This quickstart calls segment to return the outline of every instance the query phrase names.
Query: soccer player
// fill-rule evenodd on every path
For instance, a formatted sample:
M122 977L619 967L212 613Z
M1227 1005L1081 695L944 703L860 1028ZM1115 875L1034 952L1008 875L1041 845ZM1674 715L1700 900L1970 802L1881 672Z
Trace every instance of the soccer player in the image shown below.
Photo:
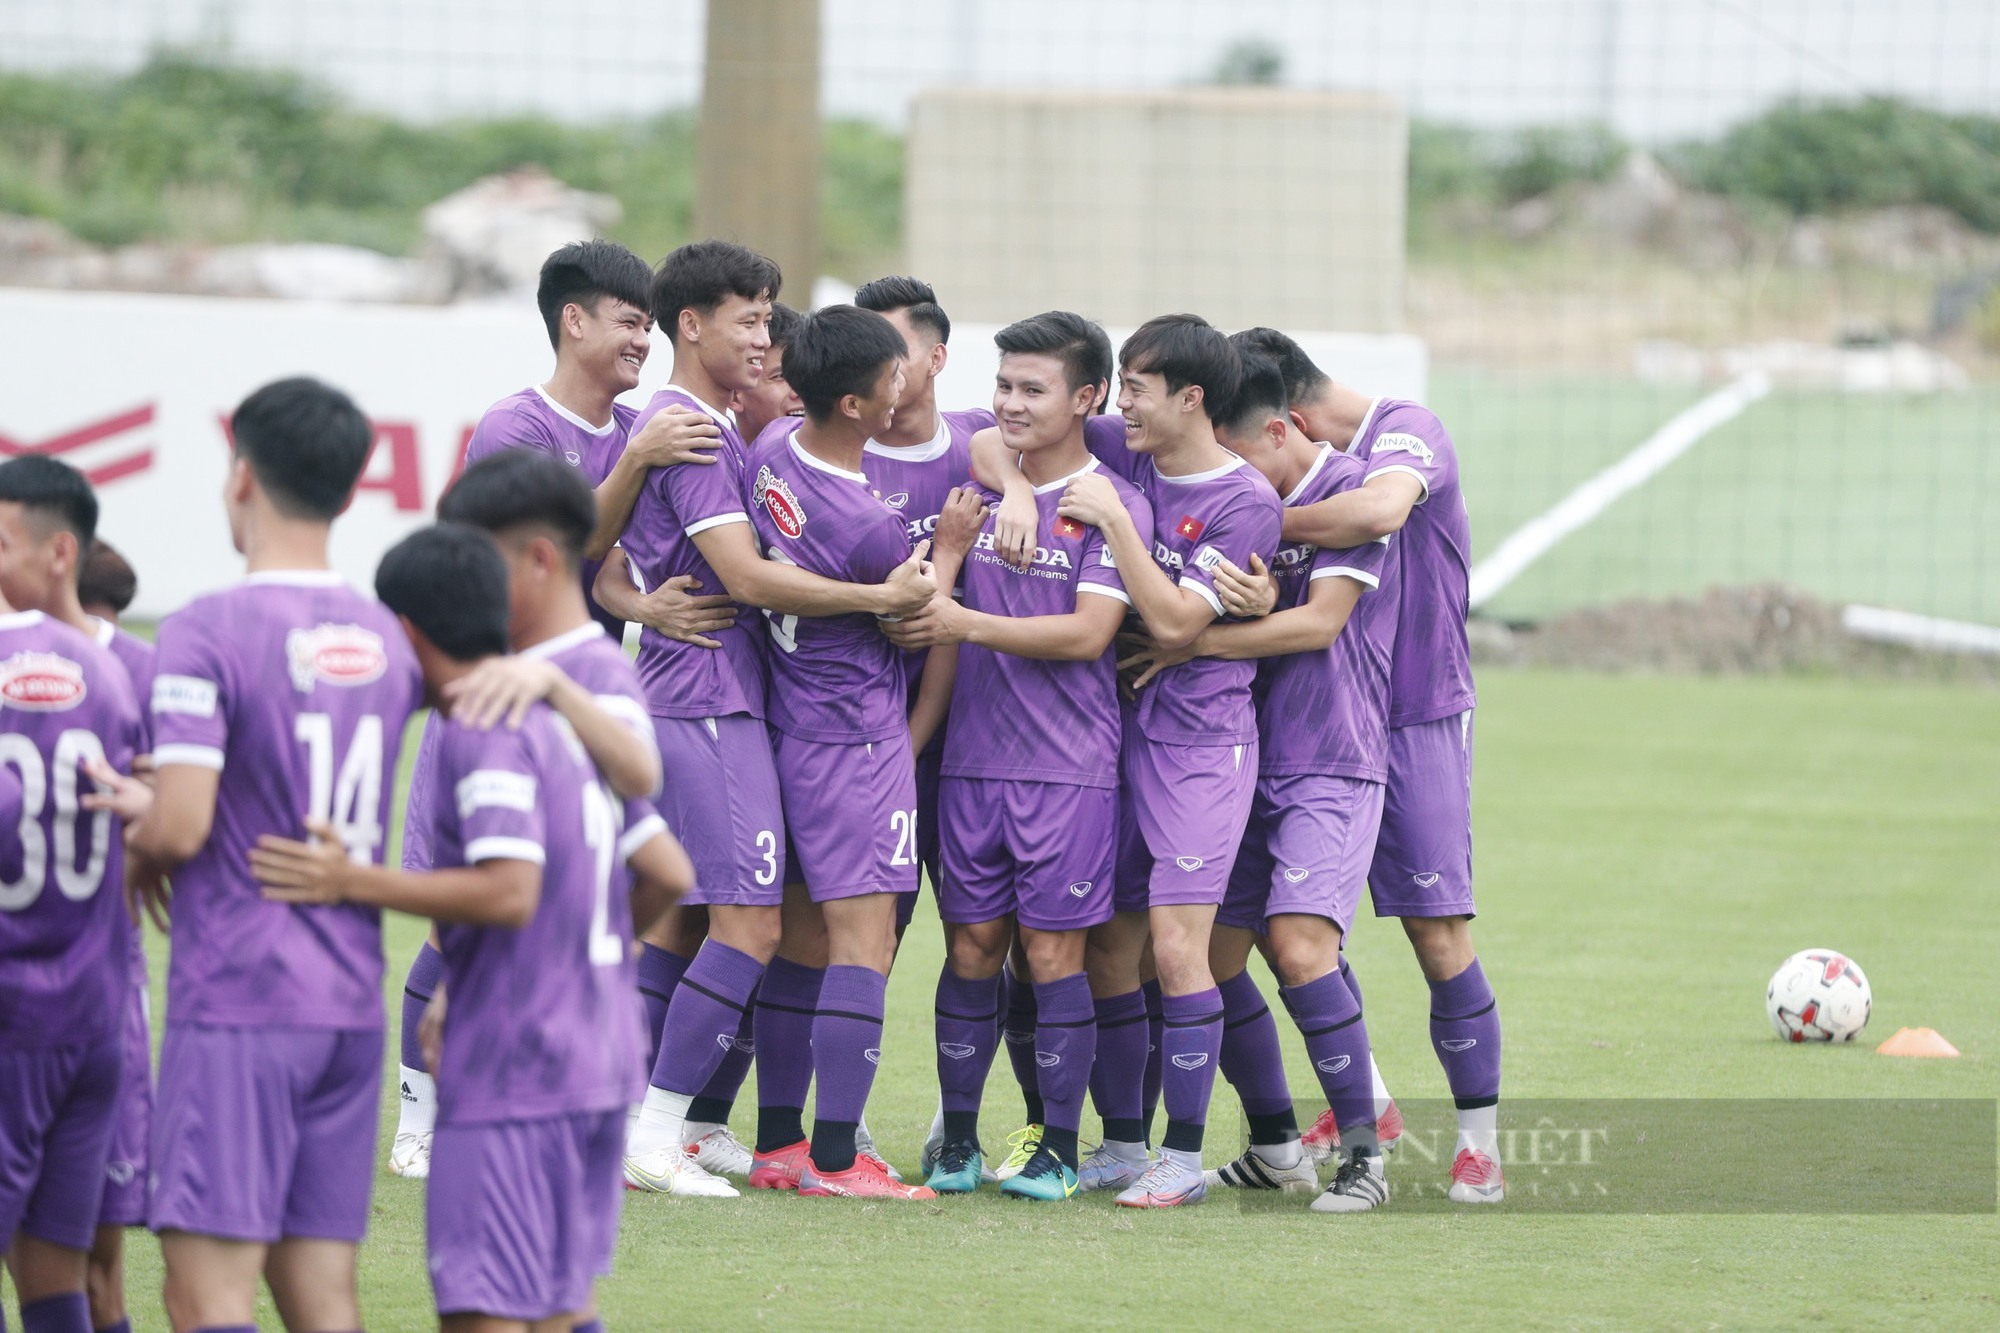
M162 1235L168 1312L176 1328L244 1328L253 1322L260 1274L292 1328L360 1328L354 1258L367 1224L383 1038L379 912L363 906L300 906L263 900L248 872L247 853L262 834L303 837L308 818L333 826L356 865L380 859L400 739L422 690L416 661L392 614L344 584L328 563L329 526L349 501L370 449L370 424L345 394L310 379L286 379L259 388L235 410L224 506L249 576L239 586L200 598L161 623L152 702L156 790L111 780L116 808L137 820L128 832L128 879L152 912L163 914L171 874L173 931L168 1014L156 1099L148 1222Z
M984 1159L977 1132L979 1103L995 1051L1001 972L1018 928L1036 1000L1035 1062L1043 1128L1029 1162L1002 1183L1002 1193L1039 1200L1066 1200L1078 1192L1078 1132L1096 1046L1096 1022L1084 962L1086 932L1111 917L1112 834L1116 819L1120 713L1112 643L1130 603L1100 532L1054 512L1069 481L1098 469L1083 435L1111 374L1111 348L1102 330L1079 316L1057 310L1008 326L995 337L1001 352L994 399L997 433L1037 495L1044 541L1026 572L998 555L990 516L963 566L964 605L941 596L923 614L889 628L898 644L934 648L918 708L916 731L929 732L946 697L954 724L944 750L939 808L944 874L937 891L949 952L936 987L936 1030L945 1140L926 1184L941 1193L969 1193L979 1185ZM1135 525L1151 537L1151 512L1134 487L1113 482ZM941 585L958 553L938 559Z
M740 437L746 441L755 441L763 430L779 419L801 416L802 408L783 373L783 352L801 319L799 312L784 303L773 301L768 329L769 346L765 351L760 375L755 386L732 394L732 408ZM676 407L675 411L685 413L689 410Z
M267 901L398 909L439 922L447 974L440 1060L440 1119L427 1198L427 1250L437 1309L444 1329L572 1328L591 1307L593 1278L608 1267L617 1228L625 1105L636 1093L640 1030L630 957L634 906L623 866L629 862L648 886L685 885L689 868L654 814L629 827L584 745L554 708L532 702L516 727L479 728L462 718L467 696L451 688L509 646L510 573L487 532L445 522L410 535L384 556L376 590L404 624L423 669L428 698L448 713L437 745L437 779L452 796L438 811L435 870L422 875L352 861L331 826L315 819L310 843L266 834L250 855ZM651 894L638 912L660 911L665 898Z
M1458 1110L1459 1129L1449 1197L1461 1203L1498 1203L1505 1195L1496 1139L1502 1036L1495 999L1473 947L1470 784L1474 694L1466 632L1470 538L1455 449L1436 415L1412 402L1367 396L1333 381L1287 335L1266 328L1243 335L1283 367L1292 418L1309 438L1327 441L1366 462L1364 485L1285 512L1285 537L1327 548L1351 547L1395 533L1400 550L1400 604L1391 670L1388 751L1383 816L1369 883L1376 914L1400 918L1431 992L1431 1036Z
M1340 948L1368 874L1381 812L1387 738L1389 668L1398 608L1393 546L1387 537L1342 552L1286 541L1269 562L1279 588L1277 610L1260 620L1213 624L1179 651L1142 653L1141 691L1156 670L1196 656L1259 660L1256 690L1261 766L1250 823L1218 917L1211 958L1223 998L1226 1025L1220 1065L1243 1100L1250 1129L1250 1150L1207 1178L1211 1186L1316 1191L1316 1163L1302 1151L1274 1021L1245 964L1259 935L1339 1125L1342 1159L1330 1188L1312 1205L1320 1211L1360 1211L1385 1201L1365 1021ZM1246 349L1241 388L1217 419L1216 438L1263 473L1291 508L1360 486L1363 468L1357 459L1306 439L1289 419L1282 372L1272 360Z
M755 1164L724 1122L746 1066L725 1058L754 1044L766 1055L759 1102L789 1108L789 1124L797 1125L812 1067L807 1045L824 967L811 958L776 960L785 880L785 821L766 726L765 634L730 605L701 629L671 634L649 623L641 634L638 663L667 776L660 811L683 838L699 873L688 903L708 909L708 936L680 976L664 932L650 934L640 962L640 989L666 995L652 1079L628 1148L626 1178L637 1189L718 1197L736 1192L711 1173L755 1175ZM897 616L921 609L936 587L918 552L866 582L843 582L764 554L752 524L747 449L725 411L733 394L756 388L769 342L767 323L782 277L770 260L729 242L703 241L680 247L661 263L652 291L652 311L674 346L674 375L647 407L648 414L677 403L707 414L721 433L716 465L656 470L642 489L620 547L597 579L598 596L613 612L632 612L646 592L683 578L687 592L766 610L774 627L798 616ZM797 334L785 355L796 390Z
M107 1167L120 1117L132 980L130 958L132 926L119 899L122 874L120 832L111 814L80 807L84 772L128 770L143 740L139 709L124 668L91 638L36 610L0 613L0 789L7 882L0 890L0 1245L5 1247L26 1329L33 1333L86 1333L93 1326L85 1272L107 1193Z
M635 431L636 410L615 400L635 388L650 350L651 318L646 300L651 274L645 262L623 246L596 238L563 246L546 258L539 277L536 300L557 362L550 379L505 397L486 410L468 441L464 461L468 466L504 448L525 447L544 451L578 469L597 492L598 524L586 549L585 587L588 591L602 560L624 527L640 488L652 468L688 462L708 463L719 432L703 415L679 409ZM623 638L624 624L592 602L593 614L612 636Z
M1117 1197L1124 1206L1160 1207L1199 1202L1205 1195L1200 1152L1222 1031L1222 1003L1208 962L1210 936L1249 813L1259 755L1249 664L1199 658L1164 671L1135 706L1137 736L1126 747L1122 770L1133 812L1151 864L1145 887L1153 949L1163 993L1162 1095L1169 1119L1159 1160ZM1215 440L1209 412L1233 396L1241 370L1238 352L1220 332L1196 316L1171 314L1144 323L1120 348L1120 409L1127 427L1126 453L1107 448L1098 456L1142 488L1156 518L1151 542L1138 530L1107 478L1089 474L1071 481L1058 508L1061 515L1102 529L1135 607L1155 641L1168 648L1184 646L1223 613L1213 586L1215 568L1225 558L1241 566L1277 545L1281 505L1266 480ZM1117 890L1136 907L1136 887L1121 880Z
M83 610L78 579L86 563L83 553L94 549L98 502L85 476L70 465L48 457L28 456L0 464L0 595L15 610L40 612L94 639L126 669L131 697L143 701L151 692L154 646ZM145 1198L152 1097L148 977L141 933L128 931L128 973L122 1020L124 1067L118 1114L105 1173L104 1196L87 1271L92 1328L128 1329L123 1280L123 1229L145 1225ZM148 753L142 708L139 753ZM136 587L135 578L121 600L127 605ZM122 859L113 869L122 877Z
M529 698L547 698L579 734L618 797L650 800L659 793L661 766L638 680L618 644L591 619L577 575L595 520L594 500L576 470L536 450L506 449L470 466L439 501L440 518L474 525L494 534L509 565L512 645L520 657L484 667L453 687L479 692L471 716L477 725ZM391 1170L410 1178L427 1176L437 1104L436 1083L424 1067L419 1040L421 1015L432 999L444 963L434 938L421 949L405 985L399 1076L400 1117L390 1159ZM437 777L438 749L445 721L435 713L425 722L405 804L402 868L417 872L431 870L440 809L451 797Z
M767 612L771 680L767 701L777 773L797 862L795 875L811 896L783 921L788 957L814 952L823 931L827 962L811 1026L810 1055L818 1109L809 1145L795 1108L773 1106L760 1075L759 1173L781 1180L795 1172L801 1194L925 1200L933 1191L893 1180L880 1158L858 1152L856 1138L881 1051L886 979L896 951L897 895L915 891L917 878L915 781L900 654L868 614L799 615ZM865 445L889 426L903 389L904 340L882 315L836 304L807 316L787 351L787 371L807 415L793 433L763 440L746 461L747 498L756 537L769 559L860 586L881 583L914 558L903 517L883 502L866 473Z

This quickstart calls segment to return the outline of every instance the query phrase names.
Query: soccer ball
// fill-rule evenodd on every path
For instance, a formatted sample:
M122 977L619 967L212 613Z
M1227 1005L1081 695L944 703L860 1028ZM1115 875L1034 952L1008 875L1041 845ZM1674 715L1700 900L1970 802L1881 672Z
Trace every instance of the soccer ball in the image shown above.
M1767 988L1767 1014L1779 1038L1791 1042L1849 1042L1866 1026L1872 1010L1872 991L1862 971L1851 959L1831 949L1809 949L1792 955L1777 969Z

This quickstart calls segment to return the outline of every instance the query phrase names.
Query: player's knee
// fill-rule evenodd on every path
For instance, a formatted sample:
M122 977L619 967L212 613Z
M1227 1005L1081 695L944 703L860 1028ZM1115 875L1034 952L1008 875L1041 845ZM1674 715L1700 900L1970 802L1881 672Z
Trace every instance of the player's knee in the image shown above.
M1031 979L1044 984L1075 974L1084 962L1083 940L1074 934L1038 933L1026 940L1025 951Z
M1266 956L1281 985L1288 987L1304 986L1338 969L1343 936L1338 927L1325 918L1298 916L1281 916L1272 919Z
M948 943L948 958L953 972L963 980L982 980L998 974L1008 955L1011 941L1003 920L950 927Z
M1437 918L1403 918L1403 924L1421 969L1428 980L1437 981L1447 980L1465 970L1474 959L1468 919L1462 916Z

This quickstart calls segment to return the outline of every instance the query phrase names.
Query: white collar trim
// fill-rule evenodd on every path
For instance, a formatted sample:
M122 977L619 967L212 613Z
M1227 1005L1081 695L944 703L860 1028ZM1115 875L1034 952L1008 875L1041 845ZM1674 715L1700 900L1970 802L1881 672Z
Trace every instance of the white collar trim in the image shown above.
M1372 399L1345 452L1353 453L1357 451L1370 426L1378 408L1383 400L1378 397Z
M569 423L595 436L608 436L614 432L618 424L615 411L611 420L601 427L594 425L566 408L551 396L542 385L538 384L533 388L548 407Z
M727 411L719 412L690 391L679 385L670 384L663 387L658 393L665 394L672 394L704 413L720 425L730 429L735 429L736 424L733 412Z
M44 618L43 613L33 610L26 610L0 614L0 630L8 630L32 627Z
M787 442L793 455L803 464L826 473L865 485L867 481L865 474L840 468L816 457L804 449L798 442L798 431L795 429L788 438Z
M338 571L329 570L269 570L248 574L243 582L249 585L265 585L311 587L342 587L346 583Z
M111 622L98 617L90 617L96 627L92 635L99 645L108 648L113 644L116 633L116 626Z
M1089 458L1083 466L1076 471L1066 476L1045 484L1033 487L1033 493L1039 495L1063 488L1078 478L1096 471L1100 464L1094 456Z
M517 655L522 657L547 658L605 635L603 627L592 620L574 629L520 650Z
M1241 458L1231 455L1230 461L1216 468L1203 472L1177 476L1165 474L1159 470L1156 463L1153 474L1162 482L1178 485L1193 485L1217 479L1247 465Z
M1295 487L1283 497L1283 503L1288 506L1293 504L1327 463L1335 451L1328 445L1322 445L1317 451L1314 462Z
M906 463L919 463L931 461L944 455L949 449L951 441L949 426L942 411L937 411L937 430L929 443L907 446L894 446L882 444L872 439L864 446L864 452Z

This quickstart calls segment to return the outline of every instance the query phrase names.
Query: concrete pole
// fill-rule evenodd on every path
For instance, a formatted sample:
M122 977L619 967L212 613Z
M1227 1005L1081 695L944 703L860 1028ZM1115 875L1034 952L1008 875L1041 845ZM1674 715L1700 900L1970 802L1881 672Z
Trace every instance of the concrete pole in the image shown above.
M809 304L811 286L819 271L822 159L819 107L820 0L708 0L704 83L699 127L695 227L698 237L736 240L776 259L784 274L784 299L802 309Z

